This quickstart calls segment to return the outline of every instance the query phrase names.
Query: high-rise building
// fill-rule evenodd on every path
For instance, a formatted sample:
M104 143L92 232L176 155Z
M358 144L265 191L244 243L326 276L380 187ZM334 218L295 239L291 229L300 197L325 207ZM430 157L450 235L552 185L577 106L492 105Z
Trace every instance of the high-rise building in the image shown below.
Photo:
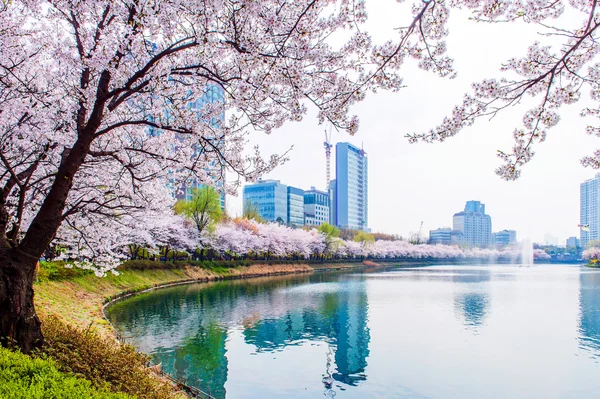
M336 209L337 193L336 181L335 179L330 181L329 188L329 201L330 215L329 224L334 225L332 226L337 226L337 218Z
M329 194L326 192L318 190L314 187L311 187L311 189L304 192L304 208L305 222L306 226L318 226L326 222L329 223L330 219Z
M368 159L364 151L348 143L336 143L336 194L335 213L336 225L343 228L367 230L368 226Z
M511 245L517 243L517 234L515 230L504 230L497 232L493 233L492 238L492 243L497 246L500 247Z
M287 218L286 223L291 226L296 227L300 227L304 225L304 190L295 187L289 186L287 188Z
M439 228L435 230L430 230L429 235L429 244L436 244L451 245L451 239L452 229L449 227L445 227L443 228Z
M468 201L463 212L456 213L453 218L453 230L457 231L461 233L460 244L472 247L486 247L492 245L492 228L491 217L485 213L485 205L478 201Z
M288 223L288 191L286 185L277 180L259 180L257 183L244 186L243 195L244 206L252 206L256 207L262 219L269 222Z
M600 172L594 178L587 180L580 184L580 238L582 248L586 248L590 241L599 240L600 216L599 210L600 206L600 194L599 190L600 178Z

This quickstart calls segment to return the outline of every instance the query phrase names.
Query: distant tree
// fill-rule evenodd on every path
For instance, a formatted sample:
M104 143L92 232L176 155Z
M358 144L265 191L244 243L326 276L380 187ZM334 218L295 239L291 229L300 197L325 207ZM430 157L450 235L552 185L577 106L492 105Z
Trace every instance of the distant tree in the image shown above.
M335 245L336 240L340 235L340 229L328 223L322 223L318 228L318 232L324 236L326 245L324 251L326 253L331 251Z
M369 252L368 250L371 244L375 243L375 237L373 234L367 233L363 231L359 231L354 237L353 241L359 243L360 243L362 251L363 256L367 256Z
M318 231L326 237L330 239L332 238L336 238L340 236L340 229L328 223L323 223L318 227Z
M260 223L264 222L264 221L259 211L259 209L257 205L249 201L248 201L244 204L243 217L244 218L250 220L255 220L255 221Z
M373 236L376 241L393 241L397 239L394 237L396 236L383 233L372 233Z
M588 247L583 253L582 255L583 259L590 261L588 262L595 265L598 264L600 257L600 248L596 247Z
M353 240L354 236L359 232L359 230L353 229L340 229L340 231L339 238L350 241Z
M362 244L374 243L375 241L375 237L373 234L362 231L360 231L354 236L353 240Z
M600 240L591 240L593 241L589 241L587 245L587 248L600 248Z
M175 203L175 213L181 215L193 222L197 230L199 239L205 230L213 225L221 219L222 215L220 194L212 187L208 186L204 186L200 188L195 188L191 190L191 200L180 200Z
M409 243L410 243L414 245L425 244L429 240L418 233L411 233L409 239Z

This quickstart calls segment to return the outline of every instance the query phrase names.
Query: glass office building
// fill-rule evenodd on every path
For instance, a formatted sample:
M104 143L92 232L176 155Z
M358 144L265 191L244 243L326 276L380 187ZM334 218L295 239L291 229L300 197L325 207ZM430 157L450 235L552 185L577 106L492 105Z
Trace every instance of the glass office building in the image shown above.
M305 224L308 226L318 226L330 220L329 195L327 192L317 190L314 186L309 190L305 191L304 196L304 204Z
M336 179L330 181L329 188L329 214L330 212L329 224L334 225L332 226L337 226L337 219L336 204L337 200Z
M336 143L336 172L335 195L335 215L336 225L344 228L364 230L368 230L368 161L366 153L362 150L348 143Z
M595 177L580 184L580 243L582 248L587 248L589 242L600 239L599 231L600 225L600 215L599 210L600 206L600 194L599 190L600 178L600 173L595 175Z
M430 230L429 235L429 244L434 244L450 245L451 243L452 229L449 227L442 227L444 228L439 228L435 230Z
M300 227L304 225L304 190L295 187L289 186L287 188L287 224L293 227Z
M259 180L257 183L245 186L243 192L243 198L244 206L252 206L256 207L262 219L268 222L288 223L288 188L285 184L281 184L279 180Z

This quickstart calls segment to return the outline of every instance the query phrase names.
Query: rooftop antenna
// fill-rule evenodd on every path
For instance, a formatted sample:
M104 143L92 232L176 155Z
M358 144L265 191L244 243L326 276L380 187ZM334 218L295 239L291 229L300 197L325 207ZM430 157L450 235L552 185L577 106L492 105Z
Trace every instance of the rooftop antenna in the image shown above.
M332 146L331 141L331 125L329 128L329 132L325 129L325 138L324 145L326 157L326 183L325 188L326 192L328 190L331 179L330 178L330 168L331 150Z

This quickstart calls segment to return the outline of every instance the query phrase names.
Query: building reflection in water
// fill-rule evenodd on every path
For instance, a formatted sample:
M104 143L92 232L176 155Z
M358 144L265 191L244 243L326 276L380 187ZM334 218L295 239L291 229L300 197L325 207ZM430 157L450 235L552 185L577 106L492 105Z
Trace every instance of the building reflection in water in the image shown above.
M108 317L122 334L129 337L142 351L153 354L153 363L160 363L163 370L176 378L201 389L218 399L226 398L225 385L228 375L228 364L226 354L227 326L243 326L244 341L254 346L257 353L279 350L310 341L326 342L330 351L323 360L323 383L327 391L334 384L356 385L365 379L370 336L367 320L368 306L365 284L362 279L332 274L306 276L291 276L267 280L226 282L203 286L175 287L132 298L108 308ZM301 293L292 293L295 288L303 289Z
M590 353L591 356L600 360L600 273L596 271L587 270L583 270L580 274L580 305L579 342L580 348Z
M469 270L453 276L453 281L457 283L463 283L459 285L459 290L454 297L454 309L457 316L463 320L463 325L475 332L483 325L490 306L490 301L488 293L486 291L486 283L490 281L491 274L488 270Z
M320 299L319 306L315 309L292 310L282 318L261 320L252 326L245 329L244 333L246 342L255 346L259 352L283 349L287 346L300 344L306 340L320 340L326 342L333 353L333 359L327 359L324 383L326 386L332 384L326 380L329 375L333 380L349 385L356 385L360 382L366 380L365 370L369 353L368 348L370 337L367 321L368 301L362 282L350 283L351 288L324 294Z

